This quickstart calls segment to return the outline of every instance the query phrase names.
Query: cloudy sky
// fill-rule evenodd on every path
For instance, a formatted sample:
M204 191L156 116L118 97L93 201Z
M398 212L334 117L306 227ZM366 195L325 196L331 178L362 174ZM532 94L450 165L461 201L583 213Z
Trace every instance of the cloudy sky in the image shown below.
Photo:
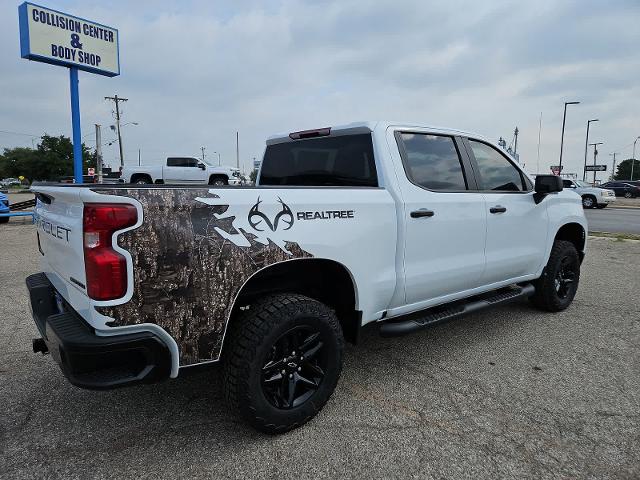
M107 126L113 123L112 105L102 97L115 94L129 98L124 107L123 122L139 122L122 128L126 161L137 162L138 148L145 163L159 162L169 154L199 155L203 145L210 161L220 152L223 163L235 164L235 131L239 131L241 160L248 169L252 158L261 156L265 138L270 134L365 120L388 119L457 128L477 132L495 140L502 135L510 143L515 125L520 129L518 149L528 172L537 171L539 118L542 113L539 169L544 172L559 159L563 101L579 100L583 103L568 108L564 155L565 171L582 172L586 120L599 117L600 122L592 125L590 141L602 141L599 160L611 164L610 152L618 151L623 158L630 158L633 140L640 134L640 1L559 1L511 2L495 0L459 2L341 0L336 2L286 1L145 1L41 0L47 6L120 29L121 76L112 78L80 72L80 87L83 134L88 145L94 146L93 123L103 124L103 142L114 139ZM30 134L70 135L68 73L64 68L23 60L19 54L17 1L0 0L0 92L0 130ZM32 144L29 136L0 132L0 148ZM117 165L117 146L104 146L105 162Z

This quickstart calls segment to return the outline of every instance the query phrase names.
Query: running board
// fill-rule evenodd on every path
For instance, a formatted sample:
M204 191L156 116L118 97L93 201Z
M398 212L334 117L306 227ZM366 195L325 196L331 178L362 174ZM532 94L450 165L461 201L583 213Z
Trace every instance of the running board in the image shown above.
M492 307L509 303L513 301L531 296L535 291L535 287L531 284L526 284L522 286L512 286L460 301L432 308L407 316L402 320L390 320L383 323L380 327L380 335L384 337L398 336L415 332L429 326L454 319Z

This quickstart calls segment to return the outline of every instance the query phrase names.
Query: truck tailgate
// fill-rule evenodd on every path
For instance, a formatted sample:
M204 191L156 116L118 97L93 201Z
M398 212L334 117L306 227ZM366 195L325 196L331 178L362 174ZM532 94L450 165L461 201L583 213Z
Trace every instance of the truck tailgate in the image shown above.
M36 186L31 189L38 194L35 210L35 219L40 253L43 257L42 266L43 270L54 284L60 285L63 281L67 286L71 285L85 294L85 276L82 229L83 215L83 203L80 198L81 188Z

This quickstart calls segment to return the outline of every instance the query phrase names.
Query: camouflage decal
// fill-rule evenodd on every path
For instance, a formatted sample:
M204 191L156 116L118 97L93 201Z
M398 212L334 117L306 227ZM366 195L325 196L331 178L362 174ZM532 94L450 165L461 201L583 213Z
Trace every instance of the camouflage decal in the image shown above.
M229 205L224 205L219 197L205 188L162 188L130 189L99 189L98 193L132 197L143 205L144 222L138 229L119 235L119 245L130 253L133 261L134 291L132 299L123 305L98 308L99 312L115 319L107 325L119 326L153 322L166 330L177 342L180 352L180 365L187 365L219 358L226 324L236 294L250 276L265 266L289 259L312 257L296 243L277 241L280 245L265 237L260 238L233 223L236 217L228 213ZM235 237L242 238L242 242L234 241Z

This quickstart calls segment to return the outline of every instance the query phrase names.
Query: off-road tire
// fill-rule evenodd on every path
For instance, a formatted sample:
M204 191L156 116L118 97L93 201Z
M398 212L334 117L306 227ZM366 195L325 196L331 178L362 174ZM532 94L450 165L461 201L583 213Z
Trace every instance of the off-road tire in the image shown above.
M530 299L534 306L550 312L558 312L567 308L571 303L576 294L579 282L580 270L580 262L578 253L573 243L562 240L556 240L551 251L550 257L541 277L534 282L535 290L534 294ZM570 289L565 297L562 299L558 292L556 281L562 263L565 258L574 270L574 278Z
M256 302L231 321L223 352L223 386L226 399L232 408L239 412L241 416L256 429L271 434L282 433L300 426L312 419L323 407L335 389L341 372L344 343L341 327L335 313L327 306L315 300L299 294L277 294L264 297ZM323 377L315 391L304 403L289 409L276 408L267 397L263 389L263 374L264 362L281 337L293 329L306 326L318 330L324 342L322 346L327 364Z

